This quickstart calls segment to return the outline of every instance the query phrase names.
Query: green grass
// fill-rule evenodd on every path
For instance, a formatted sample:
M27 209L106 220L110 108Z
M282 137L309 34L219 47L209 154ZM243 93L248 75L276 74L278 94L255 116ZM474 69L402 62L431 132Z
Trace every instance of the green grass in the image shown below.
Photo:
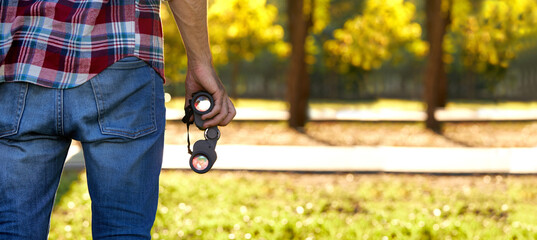
M353 110L376 110L385 109L409 111L423 111L425 106L422 102L412 100L390 99L376 99L378 100L364 101L336 101L310 100L310 107L314 109ZM526 102L504 101L497 102L485 101L452 101L447 104L446 109L462 109L473 110L484 109L537 110L537 102ZM288 106L286 102L279 100L249 99L241 99L234 101L235 106L239 108L250 108L268 110L287 110ZM184 99L180 98L175 98L167 103L167 107L181 109L184 107Z
M159 208L152 234L155 239L353 239L537 239L537 180L535 176L522 177L510 176L451 176L328 174L320 175L283 173L224 172L216 171L203 175L198 175L189 171L166 171L162 173ZM81 174L56 206L52 218L50 239L90 239L90 202L86 187L85 175Z

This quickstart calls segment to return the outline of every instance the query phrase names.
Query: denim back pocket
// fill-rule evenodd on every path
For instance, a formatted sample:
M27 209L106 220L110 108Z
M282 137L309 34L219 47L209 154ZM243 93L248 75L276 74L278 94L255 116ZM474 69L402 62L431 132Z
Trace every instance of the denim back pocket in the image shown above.
M27 83L0 83L0 138L16 134L18 131L20 122L24 108L28 85Z
M155 74L152 68L139 59L129 57L115 63L90 81L94 92L98 110L100 127L103 134L120 136L135 139L146 135L156 131L155 106Z

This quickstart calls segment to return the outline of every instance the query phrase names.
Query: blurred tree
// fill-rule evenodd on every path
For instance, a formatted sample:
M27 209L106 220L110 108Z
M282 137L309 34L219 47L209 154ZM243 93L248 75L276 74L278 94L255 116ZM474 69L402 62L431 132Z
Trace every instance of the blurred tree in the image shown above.
M208 11L208 20L210 36L211 48L213 55L213 61L216 66L224 65L230 63L234 65L234 71L232 75L231 92L231 96L237 98L237 80L240 70L239 64L241 60L251 61L258 54L265 49L270 49L271 52L281 57L287 56L290 51L289 45L283 41L284 34L284 30L281 25L275 24L278 14L277 8L273 5L266 3L266 0L210 0ZM183 69L186 65L186 54L182 45L179 34L174 24L168 24L172 18L168 8L165 7L166 11L162 11L161 15L164 22L165 45L166 67L166 75L174 80L179 79L184 79L183 73L177 69Z
M448 25L450 24L451 18L452 0L427 0L425 5L426 15L426 20L427 40L429 44L429 53L424 75L424 97L426 105L426 112L427 116L426 123L426 127L431 130L440 133L442 130L442 126L435 116L435 112L438 107L445 106L447 97L447 78L443 59L444 53L443 45Z
M363 14L355 17L345 22L344 28L334 30L334 39L325 42L324 48L330 56L326 62L327 65L336 69L342 73L346 73L356 68L366 72L375 69L379 69L383 63L389 60L396 62L400 61L402 53L402 49L411 53L416 56L421 57L425 55L427 51L427 44L421 40L422 31L420 25L414 21L415 13L416 9L414 4L400 0L388 0L382 1L368 0Z
M237 89L237 83L240 70L240 61L245 60L250 61L263 50L268 48L272 52L281 57L287 56L290 51L289 45L283 41L284 33L283 27L275 23L278 16L278 10L274 5L266 3L266 0L210 0L211 4L208 10L208 18L210 29L211 44L214 57L215 64L220 66L229 62L233 65L231 95L234 99L238 96Z
M447 99L447 80L443 63L453 63L457 51L461 52L462 64L467 69L477 74L484 74L489 80L489 86L495 86L506 73L510 63L521 50L534 47L534 42L527 40L537 34L537 1L531 0L426 0L426 14L427 36L430 46L430 51L425 74L425 97L427 105L427 116L426 127L437 132L441 131L441 125L434 117L434 113L437 107L444 107ZM448 27L452 34L445 35Z
M452 31L456 33L454 42L462 48L462 53L463 63L468 69L480 74L484 74L490 79L496 79L490 86L494 86L505 74L512 60L523 50L533 47L535 43L527 38L535 37L537 33L537 2L533 0L484 0L480 2L480 7L468 0L455 0L454 7L456 10L453 17L454 21L451 27Z
M290 127L297 129L304 127L307 120L310 85L309 74L307 70L307 62L311 62L315 59L307 52L315 49L309 46L313 45L306 42L311 43L312 39L306 41L311 32L319 32L323 30L329 21L329 8L330 0L287 0L287 10L290 41L292 48L288 73L287 92L287 96L290 107L289 111L290 115L288 123Z
M342 27L333 31L333 39L324 42L324 49L327 55L324 62L329 68L334 69L343 75L352 76L352 85L347 82L351 87L356 86L356 93L368 87L370 72L381 69L387 62L397 67L410 68L415 68L419 61L427 54L428 46L426 42L422 40L422 28L417 19L416 5L413 1L393 0L386 0L380 1L368 0L363 3L364 8L361 14L348 19ZM377 92L378 90L376 82L370 91ZM402 80L400 87L405 87Z

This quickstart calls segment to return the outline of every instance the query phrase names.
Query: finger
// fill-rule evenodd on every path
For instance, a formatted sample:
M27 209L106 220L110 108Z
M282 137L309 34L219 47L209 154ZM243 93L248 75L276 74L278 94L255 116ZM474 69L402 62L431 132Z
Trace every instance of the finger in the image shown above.
M216 116L211 119L208 120L204 125L205 127L216 126L218 125L227 117L228 113L228 109L226 101L223 101L224 104L221 105L223 105L220 112Z
M204 127L216 126L218 125L227 117L228 113L227 101L223 101L222 107L220 112L216 116L209 120L204 124Z
M228 99L228 113L225 119L221 122L220 121L220 126L225 126L229 124L233 119L236 115L236 110L232 102Z
M213 98L215 101L215 105L213 109L209 113L205 114L202 116L202 120L205 120L213 118L220 113L221 109L223 108L223 104L226 102L222 100L224 99L224 98L222 94L214 94L213 97ZM214 96L216 95L216 97Z

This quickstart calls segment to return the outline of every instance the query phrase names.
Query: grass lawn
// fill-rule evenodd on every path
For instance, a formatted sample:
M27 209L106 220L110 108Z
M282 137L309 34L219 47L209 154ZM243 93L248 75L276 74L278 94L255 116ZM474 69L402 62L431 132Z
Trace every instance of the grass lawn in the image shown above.
M159 209L152 233L154 239L264 239L269 240L292 239L350 239L444 239L537 239L537 176L451 176L368 174L313 174L213 171L204 175L198 175L190 171L163 171L161 181ZM341 146L380 146L453 147L537 147L537 122L507 123L448 123L442 136L423 129L422 123L308 123L303 133L288 129L284 122L271 123L257 122L235 122L221 129L223 137L218 144ZM50 239L91 239L91 224L90 201L84 173L68 171L63 175L51 223ZM376 102L312 102L312 108L391 108L411 110L421 110L420 102L392 100L381 100ZM447 107L529 109L537 107L534 103L451 103ZM186 145L186 127L178 122L169 122L167 126L166 143ZM237 103L237 107L285 110L285 102L241 99ZM183 102L175 98L167 106L182 108ZM202 139L200 131L191 131L192 139Z
M202 176L189 171L164 171L162 175L159 209L152 233L155 239L353 239L537 239L537 176L444 176L410 175L310 174L214 171ZM90 201L86 186L85 176L82 172L77 180L63 180L61 185L68 185L67 190L60 195L52 217L50 239L91 239Z

